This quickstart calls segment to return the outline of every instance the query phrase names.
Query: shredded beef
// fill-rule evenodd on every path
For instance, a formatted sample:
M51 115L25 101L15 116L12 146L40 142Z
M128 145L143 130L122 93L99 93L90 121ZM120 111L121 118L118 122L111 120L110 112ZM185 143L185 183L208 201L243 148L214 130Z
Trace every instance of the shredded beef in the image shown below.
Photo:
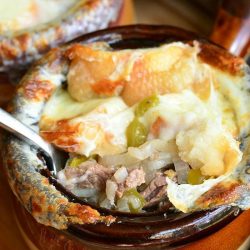
M173 205L169 202L166 191L167 187L166 177L162 172L158 172L146 188L145 190L140 193L145 199L147 202L144 207L143 209L149 211L154 210L152 211L159 210L166 210L168 209Z
M120 199L121 198L124 192L124 191L128 190L132 188L136 188L142 184L145 183L145 173L143 169L141 168L138 168L134 169L129 172L127 177L123 183L119 183L118 186L117 195Z
M161 192L162 188L167 184L166 179L166 178L163 173L159 172L157 173L156 173L155 177L149 184L143 192L141 192L141 195L148 201L152 200L154 197L158 196L159 193L163 195L164 193L165 192Z
M93 162L89 161L82 164L78 167L69 167L65 168L65 175L68 179L70 178L74 178L78 177L79 178L79 182L77 183L77 187L80 188L94 188L97 190L101 190L105 189L105 185L107 180L110 179L114 171L99 164L93 161Z

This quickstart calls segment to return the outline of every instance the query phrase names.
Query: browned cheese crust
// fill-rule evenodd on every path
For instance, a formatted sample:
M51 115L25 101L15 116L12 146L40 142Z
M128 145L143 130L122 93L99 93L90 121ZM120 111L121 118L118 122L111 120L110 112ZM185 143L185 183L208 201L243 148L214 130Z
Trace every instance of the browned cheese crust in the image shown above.
M201 50L199 56L201 60L210 65L223 71L225 71L232 75L236 75L243 76L244 74L243 70L242 69L242 65L244 64L244 60L241 58L234 56L225 50L219 48L219 47L209 43L202 43L200 44Z

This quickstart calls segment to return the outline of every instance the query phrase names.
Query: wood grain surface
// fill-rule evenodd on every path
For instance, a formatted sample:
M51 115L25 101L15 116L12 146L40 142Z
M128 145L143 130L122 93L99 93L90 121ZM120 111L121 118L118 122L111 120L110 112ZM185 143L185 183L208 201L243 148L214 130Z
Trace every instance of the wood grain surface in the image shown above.
M209 35L214 21L214 17L213 12L207 10L202 11L200 6L195 4L191 1L154 0L135 0L135 5L136 19L133 21L133 11L130 0L125 0L126 6L122 17L119 22L125 24L136 22L141 23L170 24L178 26L201 33L205 35ZM239 217L221 230L182 249L189 250L236 250L247 238L250 234L250 210L242 213ZM0 194L1 198L0 211L0 250L27 250L29 249L16 225L15 216L13 213L12 204L13 195L9 188L4 175L1 162L0 165ZM11 98L14 92L15 86L9 83L6 76L0 76L0 106L6 106L6 104ZM249 246L246 242L244 249L245 249Z

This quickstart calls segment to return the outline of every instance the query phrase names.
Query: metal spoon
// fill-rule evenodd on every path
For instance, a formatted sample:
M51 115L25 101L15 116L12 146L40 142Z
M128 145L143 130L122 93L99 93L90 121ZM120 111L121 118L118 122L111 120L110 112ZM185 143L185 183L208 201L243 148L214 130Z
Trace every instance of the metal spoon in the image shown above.
M0 107L0 127L1 127L6 130L20 138L25 140L28 143L35 146L40 154L41 154L46 162L48 169L53 172L54 175L57 175L57 172L62 169L65 164L65 152L63 152L52 145L43 140L37 133L21 122L2 109Z

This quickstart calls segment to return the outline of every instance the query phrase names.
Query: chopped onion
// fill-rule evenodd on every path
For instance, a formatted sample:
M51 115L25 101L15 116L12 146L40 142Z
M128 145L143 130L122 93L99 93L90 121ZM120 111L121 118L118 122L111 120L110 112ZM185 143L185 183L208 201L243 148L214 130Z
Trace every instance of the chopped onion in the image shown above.
M75 188L70 191L75 195L79 197L86 197L86 198L94 196L97 194L97 190L92 188L86 188L82 189L78 188Z
M172 142L167 142L163 140L159 139L154 139L156 140L151 140L145 143L139 147L138 148L132 147L128 148L128 154L140 160L143 160L147 158L152 157L153 157L155 153L157 155L161 152L168 153L169 156L170 152L172 155L173 151Z
M147 142L145 143L141 146L137 148L135 147L129 147L128 150L128 154L135 158L139 160L143 160L151 156L154 151L151 143L147 143Z
M129 206L128 203L128 199L126 198L121 198L117 201L117 205L116 209L123 212L130 212Z
M187 183L187 179L189 168L190 170L188 163L185 162L180 159L174 159L173 161L177 175L177 180L179 184L183 184Z
M145 165L145 171L146 169L151 170L158 170L170 164L171 163L173 162L169 160L157 160L149 161L151 160L146 160L143 165L144 167Z
M111 180L107 180L106 183L106 195L108 200L110 201L111 205L114 205L115 198L116 192L118 188L118 187L117 183Z
M120 167L115 173L114 176L115 180L117 183L121 183L124 182L128 175L127 169L123 166L124 167Z
M139 161L139 160L129 155L127 154L129 153L122 153L124 154L112 155L106 155L101 158L100 157L99 164L100 164L107 167L118 166L123 165L128 166L134 164Z
M154 139L156 140L152 140L145 143L139 147L130 147L128 148L128 152L122 154L116 155L110 155L102 157L99 162L101 164L108 167L115 166L123 165L124 166L129 167L138 163L148 158L150 158L150 160L158 160L158 158L164 159L167 158L169 162L167 163L172 163L172 158L176 156L177 152L176 144L172 141L167 142L163 140L159 139Z
M111 209L112 206L110 201L106 198L100 203L100 207L106 208L107 209Z

